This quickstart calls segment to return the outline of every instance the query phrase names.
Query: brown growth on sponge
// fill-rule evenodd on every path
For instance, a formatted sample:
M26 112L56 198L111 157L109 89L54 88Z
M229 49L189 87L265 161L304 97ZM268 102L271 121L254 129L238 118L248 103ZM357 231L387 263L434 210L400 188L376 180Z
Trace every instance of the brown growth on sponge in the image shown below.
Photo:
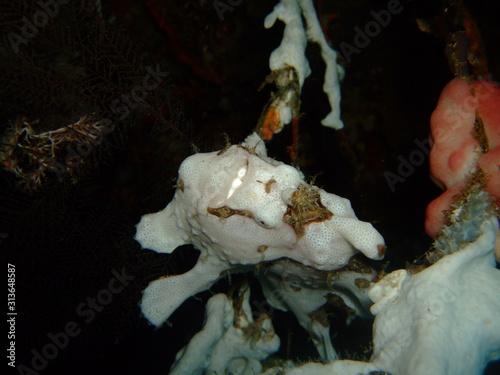
M333 217L333 213L330 211L322 204L320 194L317 190L305 185L300 185L291 198L292 205L288 205L287 210L283 218L284 222L292 226L296 234L299 238L303 236L305 231L304 226L310 223L328 220Z
M243 210L239 210L230 208L226 206L224 206L217 208L207 207L207 211L208 213L213 215L224 219L234 215L244 216L246 217L253 218L253 216L251 212Z
M181 190L183 192L184 192L184 188L185 188L183 180L179 178L177 182L174 186L174 188Z

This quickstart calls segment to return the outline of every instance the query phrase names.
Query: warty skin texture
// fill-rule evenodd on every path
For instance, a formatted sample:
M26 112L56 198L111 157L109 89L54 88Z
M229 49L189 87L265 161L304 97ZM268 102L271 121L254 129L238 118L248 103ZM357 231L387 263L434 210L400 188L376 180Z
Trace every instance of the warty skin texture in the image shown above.
M283 258L290 258L304 265L320 270L333 270L343 268L354 254L361 252L371 259L381 259L385 249L383 237L370 224L357 219L348 200L307 184L298 170L290 166L267 157L265 148L259 137L254 133L241 145L234 145L218 152L195 154L186 159L180 167L177 188L174 198L165 209L157 213L144 215L137 227L136 239L144 248L169 254L177 247L184 244L191 244L202 253L194 268L182 275L166 276L150 283L143 293L141 305L143 314L154 325L159 326L189 297L207 289L225 274L238 271L260 263Z

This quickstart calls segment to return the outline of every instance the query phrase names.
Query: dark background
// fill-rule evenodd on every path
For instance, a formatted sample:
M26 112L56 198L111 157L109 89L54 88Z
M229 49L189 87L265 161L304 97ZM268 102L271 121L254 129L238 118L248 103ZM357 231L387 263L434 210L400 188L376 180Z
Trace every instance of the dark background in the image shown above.
M267 75L269 53L280 44L283 27L280 23L267 31L262 21L275 5L275 1L247 0L219 16L212 1L128 0L74 1L60 6L59 13L15 54L6 35L20 30L24 16L30 19L39 8L36 3L25 1L1 1L0 108L2 132L20 117L30 121L37 132L54 130L91 114L97 119L110 118L117 127L77 166L60 180L50 171L39 185L25 183L4 168L0 173L0 246L8 262L16 265L16 363L31 367L33 350L40 351L50 341L47 334L61 332L69 321L76 322L81 331L40 373L105 374L166 374L176 354L202 326L205 302L213 293L226 290L230 281L223 280L199 298L187 300L169 319L171 325L155 330L139 314L140 291L152 280L162 275L186 272L195 262L198 253L187 245L168 255L142 250L132 238L141 215L162 209L171 200L179 163L196 150L204 152L223 148L227 137L234 143L241 142L253 129L273 87L259 88ZM428 134L430 117L443 86L453 77L444 51L449 30L443 15L443 3L429 0L402 1L403 10L346 65L346 77L342 85L342 118L346 127L339 132L319 125L330 108L322 90L324 66L316 46L307 48L312 73L303 87L297 164L307 177L325 190L350 199L359 219L372 222L385 238L388 245L386 260L375 265L389 271L404 266L426 251L432 243L423 230L425 206L441 192L429 181L427 161L391 191L383 172L397 173L400 157L406 158ZM356 26L362 27L372 19L369 11L386 9L387 1L323 1L316 1L319 17L333 46L353 42ZM493 80L500 80L499 25L500 5L493 1L467 1L466 5L480 30ZM282 339L281 357L304 360L316 356L311 342L290 314L275 312L275 326ZM122 120L110 110L110 104L140 84L146 73L145 66L156 67L171 74ZM113 269L136 277L88 324L76 308L108 285ZM357 322L346 337L337 334L335 341L343 354L357 350L370 340L370 323ZM291 128L286 128L268 144L268 155L290 164L286 147L292 143ZM255 281L251 281L256 299L262 298ZM417 22L430 28L430 32L420 32ZM64 149L57 156L62 163L67 159ZM25 160L24 168L28 175L32 164ZM499 373L492 365L489 374ZM232 284L245 277L235 276Z

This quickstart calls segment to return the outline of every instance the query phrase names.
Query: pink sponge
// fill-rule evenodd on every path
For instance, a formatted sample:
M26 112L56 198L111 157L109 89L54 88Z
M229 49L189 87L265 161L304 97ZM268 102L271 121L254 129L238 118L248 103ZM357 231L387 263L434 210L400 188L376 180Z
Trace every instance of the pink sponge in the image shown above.
M427 233L433 237L437 236L445 222L443 211L449 208L454 196L460 193L460 188L465 185L467 175L476 170L478 166L487 174L487 181L486 190L495 196L500 197L500 88L491 82L479 81L469 84L464 79L456 78L446 85L441 94L436 108L431 117L431 131L430 138L432 147L430 155L430 167L431 177L435 183L446 191L442 195L431 202L427 208L425 228ZM482 121L484 130L484 140L478 141L482 136L474 134L474 128L476 117Z
M489 83L484 83L481 81L473 84L476 94L479 99L478 113L483 123L485 133L488 143L488 151L482 155L479 161L479 165L483 171L487 174L489 178L486 187L486 191L495 196L500 198L500 87Z

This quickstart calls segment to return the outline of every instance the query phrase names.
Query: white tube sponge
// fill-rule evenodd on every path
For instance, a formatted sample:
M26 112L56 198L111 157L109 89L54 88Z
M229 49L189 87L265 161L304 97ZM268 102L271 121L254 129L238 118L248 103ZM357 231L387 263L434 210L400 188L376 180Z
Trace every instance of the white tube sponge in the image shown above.
M400 270L389 274L370 290L369 295L375 303L372 307L372 312L377 314L374 325L374 350L372 362L377 368L393 374L436 375L454 374L459 375L481 375L488 362L500 358L500 270L496 269L493 253L498 227L497 218L491 217L480 226L482 234L477 240L456 252L446 256L430 267L414 275L410 276Z
M154 214L144 215L137 227L136 239L143 247L160 252L171 253L178 245L191 244L202 253L194 268L185 274L165 277L150 283L144 292L141 304L142 311L148 320L155 325L161 325L185 299L207 289L227 272L234 272L243 266L249 266L282 258L290 258L304 265L321 270L334 270L344 267L353 255L360 252L373 259L380 259L384 254L384 240L371 224L357 220L348 200L305 183L300 172L290 166L265 156L265 148L258 135L252 134L243 145L234 145L218 152L195 154L186 159L180 167L177 188L174 198L164 210Z
M371 302L367 294L370 283L378 274L370 267L360 262L358 258L353 258L347 267L341 270L329 272L318 271L286 259L279 260L267 266L262 274L258 273L258 278L267 301L272 307L280 310L293 312L301 326L310 333L311 338L316 347L323 362L327 363L339 359L330 339L330 326L324 319L318 319L318 312L325 309L329 305L342 306L333 304L336 301L342 301L347 316L345 324L349 324L355 316L371 317L369 310Z
M325 38L320 26L312 0L299 0L300 5L308 26L307 35L309 40L318 43L321 49L321 53L326 65L323 89L328 97L331 108L331 112L322 121L323 126L331 127L338 130L343 128L343 123L340 117L341 112L340 105L341 98L340 87L340 81L343 80L345 72L342 66L337 63L337 52L331 48Z
M245 285L237 302L241 308L237 310L233 307L235 303L224 294L218 294L210 298L206 307L206 318L203 329L192 338L186 347L178 353L170 375L232 374L237 375L255 375L261 373L262 367L260 362L279 349L280 342L279 337L275 334L270 317L264 317L258 321L254 321L249 302L250 290Z
M488 362L500 359L500 270L496 269L493 251L498 230L498 220L490 215L480 226L480 236L473 242L453 253L445 256L433 265L413 276L405 270L397 270L387 275L368 292L375 303L370 310L376 315L373 331L374 352L370 362L346 361L336 361L329 365L308 364L287 370L286 375L353 375L366 374L376 371L397 375L482 375ZM276 374L276 369L265 374Z
M301 9L297 0L281 0L274 8L272 12L265 18L264 23L265 28L269 28L273 26L278 19L285 23L285 28L283 38L280 46L271 53L269 65L271 70L275 71L289 67L294 67L297 73L301 89L305 79L310 75L311 71L305 54L307 43L307 35L302 20L301 13Z
M286 24L282 41L279 47L273 51L270 57L270 69L274 72L286 68L293 67L297 72L300 90L302 88L304 81L310 74L310 68L305 53L308 40L319 44L326 67L323 90L327 95L332 110L322 121L323 125L337 129L343 128L343 123L340 117L340 103L341 99L340 88L340 82L344 76L344 68L337 63L337 52L330 47L324 36L320 26L312 0L281 0L274 8L272 12L265 18L264 24L266 28L272 27L278 18ZM307 32L304 26L302 20L302 14L307 22ZM285 107L290 104L283 103ZM274 105L280 109L279 104ZM290 109L290 113L294 112Z

